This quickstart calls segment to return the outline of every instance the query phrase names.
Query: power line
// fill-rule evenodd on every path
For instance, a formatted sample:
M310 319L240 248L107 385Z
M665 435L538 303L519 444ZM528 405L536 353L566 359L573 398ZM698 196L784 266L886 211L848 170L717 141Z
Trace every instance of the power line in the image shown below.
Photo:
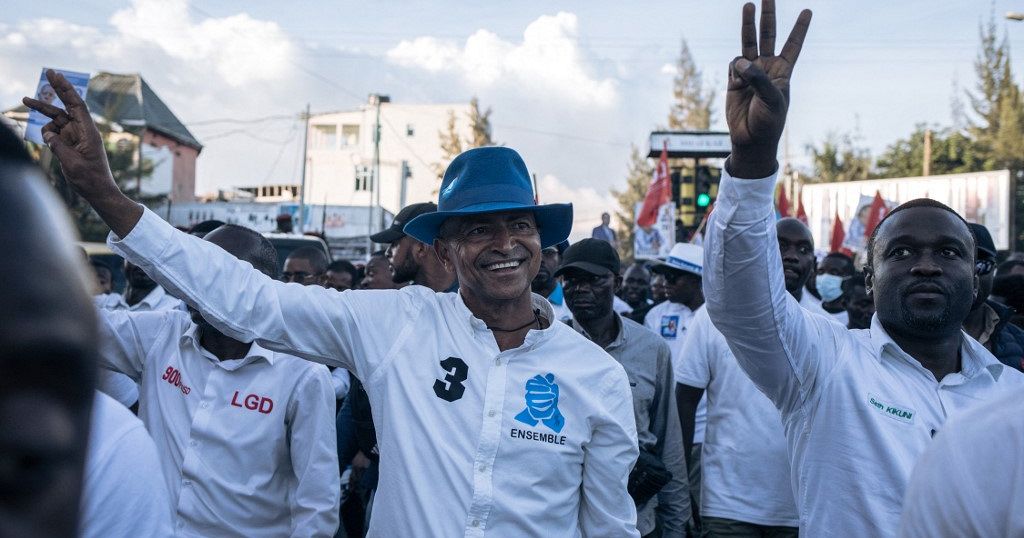
M223 118L194 121L184 123L188 127L195 127L213 124L223 123L238 124L251 124L288 119L295 119L297 116L293 114L287 115L275 115L253 118L244 119L232 118Z

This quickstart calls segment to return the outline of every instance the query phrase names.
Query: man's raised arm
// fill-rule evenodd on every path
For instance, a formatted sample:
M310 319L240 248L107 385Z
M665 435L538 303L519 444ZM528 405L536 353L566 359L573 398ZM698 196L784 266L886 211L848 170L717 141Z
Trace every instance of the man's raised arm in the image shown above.
M773 200L778 165L776 158L789 104L790 78L810 23L811 11L803 10L779 55L775 55L775 9L773 0L763 0L759 35L754 20L754 4L746 4L743 9L741 37L743 53L730 64L726 111L733 151L726 164L716 206L707 226L704 285L708 312L716 328L724 334L740 365L757 386L782 410L792 409L807 397L807 385L818 374L820 347L830 344L820 338L821 327L786 291L777 239ZM821 319L822 327L828 331L828 321Z
M411 294L385 293L354 296L315 286L288 285L274 280L217 246L179 231L123 194L116 185L109 169L102 139L83 100L62 75L48 70L47 77L68 111L30 98L22 100L26 105L50 117L52 121L42 128L44 139L60 162L66 180L97 212L120 240L112 243L113 248L137 265L171 293L192 305L216 328L235 339L246 342L257 340L265 347L353 370L364 380L372 374L373 366L365 364L366 359L380 354L364 352L362 345L384 348L389 342L374 342L376 330L362 329L361 325L374 322L377 313L405 307L410 318L416 308L410 300Z

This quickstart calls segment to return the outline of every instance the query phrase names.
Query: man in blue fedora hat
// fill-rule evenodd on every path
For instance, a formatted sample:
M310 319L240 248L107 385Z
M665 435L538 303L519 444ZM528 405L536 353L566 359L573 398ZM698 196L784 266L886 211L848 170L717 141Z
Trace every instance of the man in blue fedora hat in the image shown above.
M572 225L572 207L567 204L536 205L527 168L515 150L495 147L472 149L455 158L444 175L436 212L421 214L406 225L403 232L432 246L443 264L457 273L460 293L437 293L420 285L394 290L344 292L275 281L213 245L178 231L119 191L111 176L100 136L83 101L62 75L47 73L68 111L28 98L25 103L54 119L43 131L67 178L112 229L111 245L201 312L206 319L227 335L330 365L347 368L365 383L376 425L380 462L379 483L369 536L636 536L636 513L626 489L626 479L639 453L628 378L618 362L564 324L555 322L548 301L531 293L530 284L539 269L541 249L564 241Z

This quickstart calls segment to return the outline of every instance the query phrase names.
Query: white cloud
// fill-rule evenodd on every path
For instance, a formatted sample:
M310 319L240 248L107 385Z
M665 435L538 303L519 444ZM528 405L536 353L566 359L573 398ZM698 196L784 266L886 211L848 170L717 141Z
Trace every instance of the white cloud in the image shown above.
M673 76L677 74L677 65L669 63L664 63L660 69L660 73L664 75L671 75Z
M290 70L289 62L294 53L294 47L277 23L257 20L244 13L221 18L208 18L196 24L190 19L186 0L135 0L129 8L115 12L109 22L128 40L154 45L173 58L201 64L211 64L226 83L237 87L253 81L282 79Z
M601 192L590 187L572 187L561 181L558 177L549 174L541 177L538 183L539 199L542 204L549 203L573 203L574 219L572 232L569 238L573 241L589 236L592 228L600 224L602 213L607 212L613 215L619 203L609 191Z
M521 43L508 42L488 30L480 29L468 37L462 47L455 41L426 37L404 40L387 52L387 59L398 65L420 69L434 73L454 73L470 86L477 89L511 85L522 91L556 98L569 103L608 108L618 101L618 83L615 79L597 77L579 41L577 16L571 13L561 12L555 15L544 15L531 22L525 29Z

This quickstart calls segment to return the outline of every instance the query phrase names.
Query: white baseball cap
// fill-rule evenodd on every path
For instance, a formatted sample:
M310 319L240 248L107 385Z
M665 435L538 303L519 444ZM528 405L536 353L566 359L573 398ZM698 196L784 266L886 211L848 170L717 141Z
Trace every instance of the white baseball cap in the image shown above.
M669 256L663 261L659 261L650 268L654 272L658 272L658 269L669 268L694 274L701 276L703 272L703 267L704 249L700 246L689 243L676 243L671 250Z

